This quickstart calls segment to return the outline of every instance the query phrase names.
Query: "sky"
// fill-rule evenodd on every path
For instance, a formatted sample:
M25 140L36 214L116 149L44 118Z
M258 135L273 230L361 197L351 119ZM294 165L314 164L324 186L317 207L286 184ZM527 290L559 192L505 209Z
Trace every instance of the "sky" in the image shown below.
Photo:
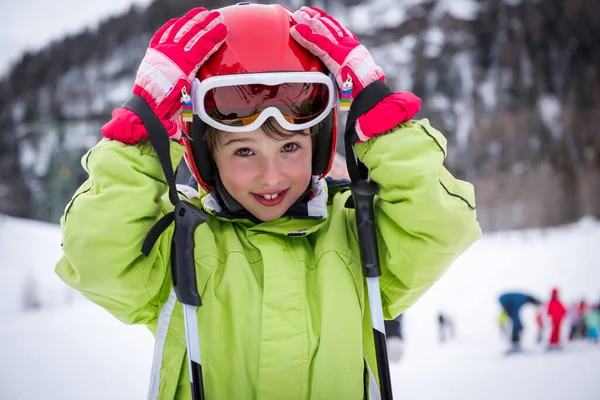
M10 66L15 63L24 52L30 50L36 50L68 34L78 33L87 27L95 27L98 22L108 17L128 10L131 5L147 6L152 0L110 0L88 1L84 3L80 0L32 0L28 2L26 8L23 3L6 0L2 0L2 24L0 24L0 75L4 75Z
M403 358L390 366L395 398L405 400L436 399L487 400L525 399L532 400L598 400L597 364L600 359L600 346L581 341L564 343L563 351L547 352L544 344L536 344L535 307L524 307L521 314L525 328L523 342L526 353L504 356L508 343L498 328L498 294L506 290L523 290L546 301L552 287L558 286L563 300L570 304L583 298L596 303L600 294L600 271L595 254L600 238L600 222L587 218L577 223L560 227L486 234L460 257L449 270L403 317L405 349ZM0 399L33 400L37 399L68 400L145 399L150 377L154 339L146 327L125 325L63 284L54 273L54 266L61 254L59 226L0 215L0 345ZM454 320L455 336L443 343L438 342L435 322L438 311L443 311ZM37 299L39 308L25 307L25 299ZM569 324L563 325L563 337L568 334Z

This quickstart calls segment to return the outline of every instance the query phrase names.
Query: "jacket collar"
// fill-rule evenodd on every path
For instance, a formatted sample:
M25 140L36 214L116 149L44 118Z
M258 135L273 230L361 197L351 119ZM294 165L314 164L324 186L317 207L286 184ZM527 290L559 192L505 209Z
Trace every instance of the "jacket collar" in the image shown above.
M295 204L279 219L268 222L258 220L245 210L232 214L214 192L207 194L203 191L197 192L198 184L195 180L191 180L187 185L177 185L178 191L194 203L199 202L205 212L220 220L233 222L237 224L246 226L249 235L260 232L268 232L290 237L298 237L307 235L318 230L326 219L328 215L327 205L328 201L328 182L313 175L310 188L300 201Z

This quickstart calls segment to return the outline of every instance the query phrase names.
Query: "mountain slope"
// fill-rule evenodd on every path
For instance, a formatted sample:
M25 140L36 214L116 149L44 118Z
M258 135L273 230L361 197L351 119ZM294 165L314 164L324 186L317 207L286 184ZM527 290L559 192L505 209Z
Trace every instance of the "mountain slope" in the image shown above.
M407 0L324 0L309 2L322 6L356 32L386 71L387 81L395 90L412 90L425 101L418 117L427 117L448 136L448 167L456 176L476 183L480 223L487 230L557 225L588 215L600 216L600 147L600 114L596 112L600 103L600 52L594 50L600 42L600 2L553 0L547 3L534 0ZM133 8L126 13L106 20L95 30L73 35L34 54L24 55L0 86L0 212L57 222L66 201L84 178L78 159L99 137L99 128L110 117L110 111L124 102L129 95L136 70L152 32L171 16L179 15L197 4L190 0L174 2L155 0L145 9ZM210 8L221 7L226 1L204 2ZM298 0L287 3L295 7L304 2Z

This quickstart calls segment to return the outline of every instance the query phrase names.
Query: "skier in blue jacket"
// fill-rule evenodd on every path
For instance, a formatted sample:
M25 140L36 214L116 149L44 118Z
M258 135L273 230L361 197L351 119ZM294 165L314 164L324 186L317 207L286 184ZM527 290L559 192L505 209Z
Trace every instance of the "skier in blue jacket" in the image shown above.
M524 305L529 303L537 306L541 305L541 301L530 295L517 292L508 292L503 294L499 297L499 301L502 307L512 322L512 326L511 341L512 345L508 352L517 352L521 350L520 343L520 335L523 329L523 325L520 319L520 310Z

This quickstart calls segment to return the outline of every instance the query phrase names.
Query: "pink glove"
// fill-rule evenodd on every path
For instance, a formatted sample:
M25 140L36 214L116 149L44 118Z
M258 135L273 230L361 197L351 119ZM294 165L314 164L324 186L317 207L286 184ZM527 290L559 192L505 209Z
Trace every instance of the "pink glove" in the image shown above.
M227 36L227 29L219 12L215 11L208 11L204 8L194 8L183 17L171 19L154 34L144 57L138 69L133 92L145 99L166 128L170 138L178 140L181 136L179 117L182 109L181 99L184 87L189 94L192 82L200 67L222 44ZM120 108L113 111L113 119L100 129L105 137L129 144L135 143L149 136L138 116L130 110Z
M378 80L384 80L383 70L375 62L368 50L362 45L354 34L329 15L315 7L303 7L294 13L292 17L296 24L291 27L290 34L298 43L320 59L334 76L339 87L342 88L347 81L352 84L352 98L356 98L357 94L366 86ZM388 131L403 122L412 119L419 109L422 101L410 92L393 93L387 97L366 113L358 118L356 125L358 143L363 142L376 135Z

